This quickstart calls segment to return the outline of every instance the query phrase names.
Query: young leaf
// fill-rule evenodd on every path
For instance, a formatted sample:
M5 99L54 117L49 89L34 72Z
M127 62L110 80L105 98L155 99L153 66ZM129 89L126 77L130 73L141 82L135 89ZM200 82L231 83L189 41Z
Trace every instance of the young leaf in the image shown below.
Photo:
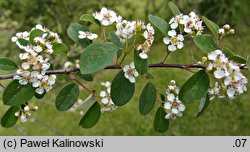
M22 39L18 39L18 42L23 46L27 46L29 42L28 40L24 39L20 38Z
M218 49L219 49L219 48L213 39L211 35L205 34L201 35L198 35L194 37L193 36L193 40L196 46L204 52L207 53L214 51Z
M76 75L81 78L87 81L93 81L94 78L93 77L91 74L82 74L79 72L77 72Z
M77 84L75 83L71 83L67 85L66 85L59 93L56 98L56 102L55 103L57 110L61 111L65 111L71 108L77 100L79 96L79 88Z
M18 81L16 80L14 80L7 86L3 93L3 103L6 105L14 106L18 106L28 102L30 100L31 100L35 93L34 89L30 84L26 85L20 85Z
M80 45L84 47L88 46L90 42L85 39L81 39L77 36L79 36L79 33L77 32L82 31L89 31L87 27L84 26L77 23L74 23L72 24L68 27L67 32L68 36L75 42Z
M17 106L13 106L11 107L10 107L6 113L4 115L1 120L1 125L6 128L10 128L15 125L18 119L19 118L15 116L15 114L18 110L19 111L20 108Z
M54 44L52 48L54 51L53 53L55 54L66 55L68 51L68 49L66 45L62 43L57 43L55 44Z
M116 106L121 106L127 103L132 97L134 93L135 89L135 84L130 82L126 77L125 79L124 72L121 70L116 76L113 80L111 86L111 96L112 100Z
M80 121L79 125L83 127L84 128L90 128L96 125L96 124L100 118L101 114L101 111L100 106L96 101L89 109L85 114Z
M203 16L202 19L206 25L218 41L219 37L220 39L219 35L219 31L218 33L219 29L219 26L215 24L215 23Z
M31 31L29 39L30 43L34 44L34 38L39 37L40 37L45 33L43 31L38 29L35 29Z
M7 70L5 71L10 70L14 70L18 68L17 64L15 62L8 58L4 57L0 57L0 70Z
M110 38L112 43L117 46L117 47L122 48L122 46L121 42L119 38L116 34L112 32L111 34L110 32ZM122 50L120 48L117 53L117 57L119 58L122 54Z
M203 70L200 70L185 82L185 83L181 88L179 95L180 100L185 103L191 103L196 100L200 100L202 98L207 94L209 86L210 81L209 78L208 74Z
M98 71L103 69L107 66L112 63L113 60L116 55L119 48L113 44L109 42L102 42L98 43L93 43L87 47L83 53L81 54L80 61L80 70L81 74L90 74Z
M206 95L200 100L200 103L196 116L197 119L201 114L205 113L204 112L208 107L210 103L208 95Z
M149 64L148 61L148 59L141 59L139 55L139 52L135 50L134 53L134 59L135 67L138 72L138 73L143 74L147 73Z
M173 2L169 2L168 5L174 15L175 16L181 14L180 10L178 8Z
M156 27L158 28L161 33L165 36L167 36L168 30L168 26L167 22L163 19L157 16L149 15L148 18L151 23Z
M100 25L100 22L96 19L95 19L93 15L89 14L85 14L81 16L80 19L80 20L89 22L95 24Z
M167 131L169 127L169 120L167 119L165 119L166 112L165 111L162 107L159 107L155 115L154 122L154 130L160 133L163 133Z
M156 98L156 90L153 84L149 82L148 82L144 88L140 96L139 103L139 109L141 114L145 115L149 113L153 108L155 104Z

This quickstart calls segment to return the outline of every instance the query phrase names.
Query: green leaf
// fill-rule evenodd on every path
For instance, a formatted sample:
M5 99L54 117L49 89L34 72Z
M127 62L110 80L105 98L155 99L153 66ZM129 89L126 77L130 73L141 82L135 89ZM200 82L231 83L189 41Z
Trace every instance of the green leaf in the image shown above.
M135 67L138 72L138 73L143 74L147 73L149 65L148 60L149 59L141 59L139 55L139 52L135 50L134 53L134 59Z
M168 26L167 22L163 19L157 16L149 15L148 18L151 23L156 27L158 28L161 33L165 36L167 36L168 30Z
M36 94L34 95L36 99L42 99L46 94L46 92L43 92L43 94L34 93Z
M169 120L167 119L165 119L166 112L165 111L162 107L159 107L155 115L154 122L154 130L160 133L163 133L167 131L169 127Z
M178 8L173 2L169 2L168 5L174 15L175 16L181 14L180 10Z
M79 72L77 72L76 75L81 78L87 81L93 81L94 78L93 77L91 74L82 74Z
M13 106L11 107L10 107L6 113L4 115L1 120L1 125L6 128L10 128L15 125L18 119L19 118L15 116L15 113L21 109L17 106Z
M242 64L246 64L247 60L244 58L238 55L233 56L235 57L229 58L232 60L238 63Z
M198 35L194 37L193 36L193 40L196 46L204 52L207 53L214 51L218 49L219 49L219 48L213 39L211 35L205 34L201 35Z
M18 42L23 46L27 46L29 42L30 41L20 38L22 39L18 39Z
M81 74L90 74L99 71L103 69L107 66L112 63L113 60L116 55L119 48L113 44L109 42L103 42L99 43L93 43L87 47L83 53L81 54L80 61L80 70Z
M4 57L0 57L0 70L6 70L6 71L10 70L14 70L18 68L17 64L15 62L8 58Z
M56 98L56 102L55 103L57 110L61 111L65 111L71 108L77 100L79 96L79 88L77 84L75 83L71 83L67 85L66 85L59 93Z
M200 103L196 116L197 119L201 114L205 113L204 112L208 107L210 103L209 99L208 94L206 95L200 100Z
M234 57L236 55L228 48L224 48L226 47L222 48L222 50L226 57L228 57L230 59Z
M84 26L77 23L73 23L68 27L67 32L68 36L75 42L80 45L84 47L88 46L90 44L89 40L83 39L78 38L79 34L78 32L81 31L85 31L83 32L89 31L87 27Z
M124 72L121 70L116 76L113 80L111 86L111 96L112 100L116 106L121 106L127 103L133 96L135 89L135 84L130 82L126 77L125 79Z
M43 31L38 29L35 29L31 31L29 39L30 43L34 44L34 38L39 37L43 37L41 36L45 33Z
M34 89L30 84L26 85L20 85L18 81L16 80L14 80L7 86L3 93L3 102L5 105L16 106L21 105L28 102L30 100L31 100L35 93Z
M100 25L100 22L96 19L95 19L93 15L89 14L85 14L81 16L80 19L80 20L89 22L95 24Z
M247 57L247 62L246 62L249 72L250 70L250 56Z
M206 25L218 41L220 37L219 36L219 31L218 33L219 29L219 26L210 20L203 16L202 19Z
M179 95L180 100L185 103L191 103L196 100L200 100L202 98L207 94L209 86L210 81L209 78L208 74L203 70L200 70L185 82L185 83L181 88Z
M100 106L96 101L89 109L86 113L82 118L80 121L79 125L83 127L84 128L89 128L94 127L100 118L101 114L101 111Z
M117 47L122 48L122 46L121 42L119 38L116 34L112 32L111 34L110 32L110 38L112 43L117 46ZM122 50L120 48L117 53L117 57L119 58L122 54Z
M68 51L68 49L66 45L62 43L57 43L55 44L54 44L52 48L54 52L53 53L55 54L66 55Z
M156 90L153 84L149 82L148 82L142 91L141 96L140 94L139 105L139 109L141 114L145 115L149 113L153 108L155 104L156 98Z

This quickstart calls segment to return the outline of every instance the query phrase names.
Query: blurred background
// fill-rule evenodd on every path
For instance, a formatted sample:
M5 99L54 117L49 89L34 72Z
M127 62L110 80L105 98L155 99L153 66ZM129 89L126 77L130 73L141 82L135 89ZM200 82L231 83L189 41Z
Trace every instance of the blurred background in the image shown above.
M221 100L218 99L213 101L206 112L200 118L194 119L199 102L188 105L184 113L183 117L171 122L168 132L161 134L155 132L153 128L153 120L157 105L151 113L146 116L140 115L138 106L138 102L141 91L146 82L143 78L139 78L136 87L135 95L129 103L122 107L111 113L103 114L97 125L91 129L82 129L78 124L82 116L77 112L60 112L56 110L54 103L56 95L64 85L69 82L68 78L62 75L58 77L58 82L48 94L41 100L33 99L31 103L39 106L39 110L32 115L33 121L23 124L18 122L15 127L8 129L0 127L0 135L199 135L250 135L250 93L248 92L240 96L233 101ZM150 14L157 15L167 20L173 16L168 7L168 0L66 0L0 0L0 56L5 56L17 61L20 50L9 40L16 32L29 30L38 23L59 34L70 50L68 58L59 58L54 60L56 69L62 68L63 63L67 60L72 60L78 57L83 49L75 45L68 37L66 33L67 27L72 23L76 22L87 25L87 23L78 21L81 15L97 11L104 6L114 10L128 20L133 20L140 19L148 21L146 17ZM183 13L188 13L193 10L201 16L205 16L222 26L227 23L233 26L236 30L236 34L225 39L222 44L233 50L237 53L245 57L250 54L250 34L249 36L250 17L249 8L250 4L250 0L173 0ZM191 76L190 72L178 69L149 69L154 78L152 81L160 92L164 93L167 85L171 79L175 79L180 87ZM192 41L185 41L185 48L171 54L166 63L194 63L204 55L193 45ZM162 37L157 30L156 35L156 40L150 54L150 63L156 63L160 61L165 53L166 47L162 42ZM106 70L95 74L94 83L82 81L92 89L101 90L100 83L107 80L111 81L117 72L114 70L110 71ZM3 105L0 98L0 116L2 117L8 107ZM81 99L87 98L87 94L83 89L81 92ZM12 80L0 81L4 87ZM95 26L91 27L92 31L98 31ZM244 73L250 79L250 73L244 72ZM132 60L128 58L126 61L128 64ZM4 90L0 89L0 97ZM7 74L6 72L0 71L1 74Z

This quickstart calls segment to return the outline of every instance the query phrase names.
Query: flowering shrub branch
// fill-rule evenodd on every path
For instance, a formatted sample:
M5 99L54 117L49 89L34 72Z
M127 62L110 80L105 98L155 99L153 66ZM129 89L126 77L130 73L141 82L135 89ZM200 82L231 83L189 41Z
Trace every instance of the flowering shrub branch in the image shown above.
M242 70L250 70L250 60L234 54L230 49L222 47L221 43L224 37L234 34L236 31L227 24L221 28L213 22L205 17L199 17L196 13L182 14L178 8L174 3L170 2L169 6L174 15L168 22L158 16L148 15L150 23L146 23L140 20L132 21L125 20L115 12L104 7L97 13L81 15L80 20L88 22L100 28L100 33L90 31L88 27L75 23L71 24L68 28L67 33L72 40L83 48L80 58L76 58L74 62L66 61L63 70L57 70L53 69L52 61L57 55L66 56L68 51L66 46L57 34L39 25L38 25L28 32L19 32L11 39L20 49L19 59L22 61L20 67L13 61L7 58L0 58L0 70L16 70L16 74L0 75L0 80L9 79L14 79L5 89L3 95L3 104L11 106L1 120L2 127L12 127L20 117L21 122L26 122L33 112L37 111L38 107L33 105L30 100L34 97L41 100L56 82L56 74L67 74L72 81L63 87L56 97L55 105L58 111L75 111L79 110L81 106L85 106L88 111L80 111L82 118L78 124L84 128L93 127L98 121L102 113L111 112L128 103L133 96L135 91L135 87L140 75L146 78L146 84L141 93L139 101L139 110L142 115L150 113L158 100L158 109L155 115L154 124L155 131L159 132L163 132L167 131L170 121L179 118L185 113L186 105L200 100L200 105L198 109L196 117L199 117L206 109L211 101L216 98L224 98L231 100L237 96L247 91L247 78L243 75ZM177 68L187 70L194 73L182 86L178 86L178 82L171 80L164 93L158 91L154 85L150 80L149 68ZM190 38L197 47L205 54L197 64L164 64L168 57L176 51L180 51L185 45L185 41ZM81 82L81 78L88 81L94 80L92 74L106 69L118 69L119 71L111 82L106 80L100 84L103 88L100 92L91 90ZM150 53L154 51L152 49L155 34L162 34L162 43L166 44L167 50L166 54L161 62L154 64L149 64ZM89 96L84 100L79 99L80 93L79 85L89 93ZM127 66L124 63L128 56L133 56L133 60ZM204 22L213 35L203 34L205 29ZM107 33L106 27L114 30L114 32ZM198 69L195 73L192 69Z

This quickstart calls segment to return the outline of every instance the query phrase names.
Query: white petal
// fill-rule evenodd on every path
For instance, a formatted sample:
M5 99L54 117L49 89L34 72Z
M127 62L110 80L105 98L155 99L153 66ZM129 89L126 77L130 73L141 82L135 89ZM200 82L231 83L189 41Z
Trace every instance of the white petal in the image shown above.
M166 102L164 105L164 108L167 110L171 109L171 103L170 102Z
M226 86L230 84L232 82L232 78L230 77L226 77L226 79L224 81L224 85L226 85Z
M105 91L101 91L100 94L101 97L106 97L106 92Z
M171 118L171 114L170 113L166 115L165 114L165 119L170 119Z
M144 52L140 52L142 53L139 53L140 58L143 59L147 59L148 57L148 55Z
M134 69L135 69L135 67L134 62L131 62L130 65L131 68Z
M183 48L184 44L183 42L178 42L177 45L178 50L179 49Z
M135 77L138 77L139 74L135 69L134 72L133 72Z
M15 42L19 39L16 37L12 37L11 40L13 42Z
M225 76L225 72L221 70L217 70L213 72L215 73L214 74L215 78L220 79L224 77Z
M26 70L30 68L30 67L29 63L25 62L23 63L21 64L23 65L21 65L24 70Z
M36 91L36 93L41 94L45 93L44 92L44 89L40 88L37 88Z
M185 26L184 31L187 33L191 33L192 31L192 29L190 28L186 28Z
M102 98L101 101L105 106L109 101L107 98Z
M177 114L179 113L179 110L175 108L173 108L172 111L172 113Z
M132 83L135 83L136 82L135 77L129 77L129 81Z
M229 98L233 98L235 94L235 89L230 88L227 90L227 94Z
M172 37L176 35L176 31L174 30L172 30L168 32L168 35Z
M175 45L169 45L168 48L169 51L176 51L176 49L177 49Z
M172 23L171 26L172 29L176 29L178 26L179 25L175 22L176 23Z
M130 65L126 65L123 67L123 71L126 72L127 72L130 67L128 66Z
M35 88L39 87L41 83L39 82L41 81L36 81L32 83L32 86Z
M167 96L168 101L172 101L171 102L175 99L175 95L171 93L167 95Z
M179 104L179 108L178 109L183 112L185 110L185 106L183 104Z
M165 44L169 44L170 42L170 41L169 37L164 37L163 41Z

